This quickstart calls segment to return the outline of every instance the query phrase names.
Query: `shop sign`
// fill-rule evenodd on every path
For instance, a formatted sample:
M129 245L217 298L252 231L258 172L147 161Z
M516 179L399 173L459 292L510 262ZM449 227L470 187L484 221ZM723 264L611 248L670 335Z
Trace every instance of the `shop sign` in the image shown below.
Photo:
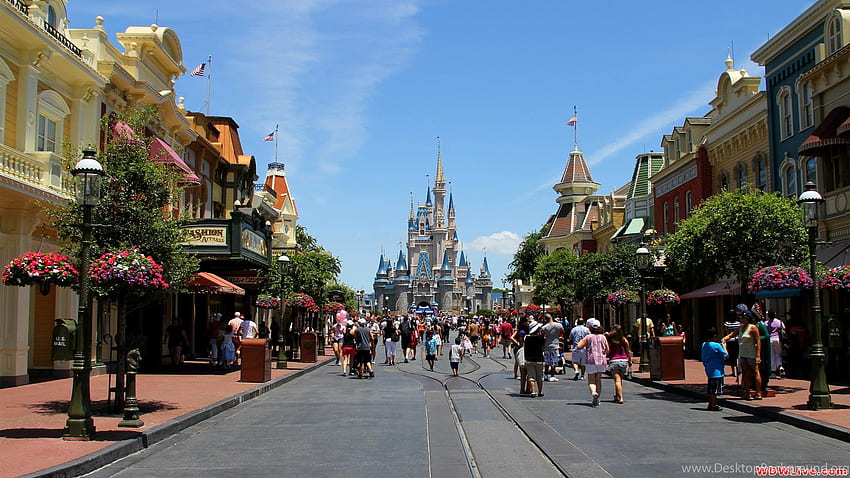
M265 239L260 235L247 229L242 231L242 248L264 257L267 256L267 244Z
M218 227L204 226L184 227L188 240L183 244L195 246L226 246L227 242L226 238L227 226Z

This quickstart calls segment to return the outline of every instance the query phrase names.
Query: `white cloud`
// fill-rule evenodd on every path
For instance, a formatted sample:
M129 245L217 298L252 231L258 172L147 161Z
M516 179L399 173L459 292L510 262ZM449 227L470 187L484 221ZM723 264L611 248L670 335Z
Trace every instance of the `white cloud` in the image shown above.
M523 239L516 233L509 231L502 231L486 236L481 236L474 239L469 243L466 244L469 249L484 251L486 248L486 252L501 255L513 255L517 250L519 245Z

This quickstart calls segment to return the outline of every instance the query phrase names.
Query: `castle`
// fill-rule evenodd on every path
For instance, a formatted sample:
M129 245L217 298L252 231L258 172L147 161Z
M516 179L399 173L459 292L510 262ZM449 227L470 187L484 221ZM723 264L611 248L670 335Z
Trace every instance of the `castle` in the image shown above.
M493 283L485 255L478 276L474 275L469 259L459 245L453 196L449 192L448 207L445 207L446 183L438 146L436 173L433 188L428 185L425 203L415 208L411 197L408 231L407 251L400 250L395 265L382 252L374 282L375 312L410 313L428 314L437 312L461 314L466 313L473 314L483 308L490 308Z

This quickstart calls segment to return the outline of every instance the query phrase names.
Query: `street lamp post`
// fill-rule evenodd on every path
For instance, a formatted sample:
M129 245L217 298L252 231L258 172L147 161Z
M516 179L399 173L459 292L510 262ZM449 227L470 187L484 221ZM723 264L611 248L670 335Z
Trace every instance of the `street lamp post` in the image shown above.
M82 236L79 263L80 282L78 312L78 323L74 353L72 394L63 439L68 440L91 440L96 432L91 412L90 384L91 362L91 336L92 324L91 307L89 294L90 282L88 274L89 256L92 238L92 209L99 203L101 179L104 174L102 166L95 158L95 151L90 147L83 151L83 156L72 171L75 181L77 201L83 207L83 221L81 225Z
M822 340L822 321L819 285L816 276L816 252L818 232L818 208L824 201L823 197L817 192L815 184L810 181L805 184L804 191L799 197L797 203L803 207L808 233L808 245L810 261L810 274L814 282L813 292L811 326L812 335L811 366L811 374L810 393L808 401L808 407L813 410L833 408L825 371L825 355Z
M641 349L639 371L642 372L648 372L650 366L648 344L648 333L646 319L646 272L648 271L650 263L650 252L644 243L635 251L636 261L636 266L640 272L641 285L640 330L640 335L639 340Z
M282 253L277 260L280 271L280 284L279 293L280 297L281 313L279 321L279 336L278 338L279 346L277 366L278 369L286 369L287 365L286 348L288 335L289 335L285 329L285 300L283 283L284 285L284 275L290 260L288 256Z

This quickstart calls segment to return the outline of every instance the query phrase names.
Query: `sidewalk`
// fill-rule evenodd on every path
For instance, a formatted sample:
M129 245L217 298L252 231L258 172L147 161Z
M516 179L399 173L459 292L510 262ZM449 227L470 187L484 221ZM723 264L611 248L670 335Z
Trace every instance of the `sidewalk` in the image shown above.
M850 387L838 386L831 386L830 391L834 409L813 411L806 408L809 394L809 381L790 379L771 379L767 387L775 392L775 397L767 397L759 401L748 401L735 395L738 391L735 378L727 376L724 381L724 394L718 398L721 406L778 421L844 441L850 442ZM705 372L702 363L697 360L685 360L685 380L658 381L650 380L649 373L633 373L632 380L647 386L700 399L707 401ZM632 371L638 370L637 362Z
M0 389L0 478L28 475L65 477L77 476L137 451L170 435L283 384L334 358L332 349L327 347L325 356L319 356L317 363L288 362L288 369L271 369L271 381L264 383L240 382L240 369L212 369L205 361L187 362L182 369L139 374L137 378L137 394L144 427L137 429L117 427L124 415L111 413L106 406L109 375L93 376L90 381L93 413L96 435L93 441L62 441L72 387L70 378Z

